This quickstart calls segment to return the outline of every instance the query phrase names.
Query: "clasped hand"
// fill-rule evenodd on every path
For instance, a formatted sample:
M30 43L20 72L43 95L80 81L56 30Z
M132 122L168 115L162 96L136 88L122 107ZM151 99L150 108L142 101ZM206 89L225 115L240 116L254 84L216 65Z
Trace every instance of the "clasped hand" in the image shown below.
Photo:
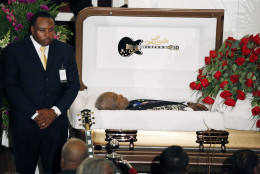
M40 129L44 129L50 126L55 119L56 119L57 115L53 109L42 109L35 111L39 114L38 115L34 120L38 125Z

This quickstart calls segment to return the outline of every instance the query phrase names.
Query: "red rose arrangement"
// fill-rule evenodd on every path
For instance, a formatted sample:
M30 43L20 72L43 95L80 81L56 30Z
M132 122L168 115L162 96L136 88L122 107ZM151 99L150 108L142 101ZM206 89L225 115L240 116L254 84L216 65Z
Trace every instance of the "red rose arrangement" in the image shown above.
M256 126L260 129L260 79L259 81L260 73L260 35L259 33L255 35L248 35L239 40L237 40L231 37L227 38L220 48L221 49L215 50L211 50L208 56L205 57L205 65L198 70L198 75L196 81L190 83L190 87L193 91L197 92L201 95L199 100L207 104L213 104L217 95L220 91L220 97L223 98L223 102L225 105L234 107L237 100L245 100L247 94L252 94L253 98L251 102L252 108L252 114L256 121Z

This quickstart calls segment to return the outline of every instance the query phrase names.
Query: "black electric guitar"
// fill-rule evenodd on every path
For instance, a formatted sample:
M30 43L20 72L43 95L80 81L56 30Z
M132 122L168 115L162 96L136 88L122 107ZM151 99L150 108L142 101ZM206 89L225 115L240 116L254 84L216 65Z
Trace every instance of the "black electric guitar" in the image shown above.
M142 48L149 49L163 49L178 50L180 46L176 45L163 46L159 45L142 45L140 44L144 41L140 39L135 41L134 42L131 38L127 37L123 37L119 42L118 47L118 51L121 56L126 57L130 56L134 53L140 55L142 55L143 54L141 50Z
M94 153L92 139L91 128L92 124L91 115L91 110L85 109L81 111L82 119L83 126L85 127L86 145L87 143L88 149L88 153L90 158L93 158L94 157Z

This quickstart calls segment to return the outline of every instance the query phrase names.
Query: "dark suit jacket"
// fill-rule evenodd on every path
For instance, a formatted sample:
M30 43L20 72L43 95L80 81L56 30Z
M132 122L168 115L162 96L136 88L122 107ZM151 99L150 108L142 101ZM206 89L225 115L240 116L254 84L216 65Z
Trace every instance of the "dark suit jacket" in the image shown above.
M56 131L62 136L57 138L66 138L67 134L67 110L75 99L79 89L79 80L74 51L70 45L61 42L54 39L52 43L50 44L46 71L44 71L42 64L33 44L29 36L16 43L9 46L5 49L5 84L6 94L12 106L12 132L16 138L33 138L38 137L41 131L47 131L47 134ZM55 120L49 127L43 130L40 130L35 122L31 118L38 109L50 108L53 106L57 106L63 114L58 117ZM62 66L66 69L67 83L60 83L59 70Z

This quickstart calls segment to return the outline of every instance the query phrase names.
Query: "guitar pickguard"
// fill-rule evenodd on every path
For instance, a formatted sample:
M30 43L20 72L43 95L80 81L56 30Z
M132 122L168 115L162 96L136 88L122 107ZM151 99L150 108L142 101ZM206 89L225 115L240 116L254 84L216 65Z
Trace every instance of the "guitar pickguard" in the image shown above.
M142 53L140 49L141 49L141 44L143 41L139 39L139 40L134 41L130 38L129 37L125 37L121 39L118 45L118 51L121 56L126 57L127 57L133 54L134 53L138 54L139 55L143 54Z

